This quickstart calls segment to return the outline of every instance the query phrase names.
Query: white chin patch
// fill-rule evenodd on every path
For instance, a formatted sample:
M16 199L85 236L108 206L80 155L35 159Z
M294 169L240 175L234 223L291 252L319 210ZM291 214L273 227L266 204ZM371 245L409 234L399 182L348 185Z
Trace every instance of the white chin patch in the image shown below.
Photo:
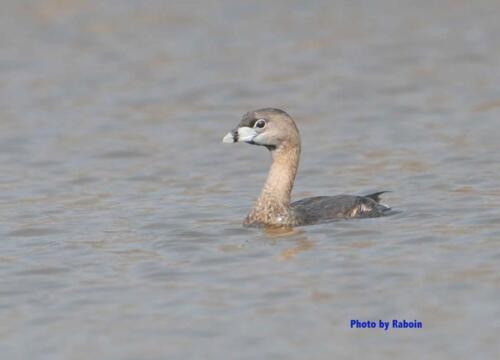
M223 143L233 143L235 142L234 137L232 132L230 132L226 134L222 140Z
M238 141L249 142L253 141L253 139L257 136L257 132L253 129L249 127L242 127L238 128Z

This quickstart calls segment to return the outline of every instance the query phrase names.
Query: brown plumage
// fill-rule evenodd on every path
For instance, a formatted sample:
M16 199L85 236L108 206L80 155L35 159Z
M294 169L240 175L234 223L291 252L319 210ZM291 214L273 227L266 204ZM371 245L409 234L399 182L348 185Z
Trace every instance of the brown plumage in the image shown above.
M245 142L255 145L265 146L270 150L272 158L272 164L265 183L259 196L243 223L247 226L296 226L313 224L345 218L379 217L390 209L379 203L380 192L365 196L344 195L312 197L290 203L291 192L298 166L301 148L299 131L293 119L285 112L279 109L267 108L249 112L244 115L239 125L224 137L223 142Z

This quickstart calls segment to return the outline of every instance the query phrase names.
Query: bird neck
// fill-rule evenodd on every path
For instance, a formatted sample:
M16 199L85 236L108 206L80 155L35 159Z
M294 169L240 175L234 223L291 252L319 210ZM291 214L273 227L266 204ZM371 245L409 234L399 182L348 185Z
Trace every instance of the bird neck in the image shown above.
M246 219L251 222L255 221L266 223L272 223L276 221L272 217L279 217L288 215L290 207L290 202L291 194L298 166L300 154L300 143L291 145L286 143L271 151L272 159L272 163L266 181L258 198L252 209Z

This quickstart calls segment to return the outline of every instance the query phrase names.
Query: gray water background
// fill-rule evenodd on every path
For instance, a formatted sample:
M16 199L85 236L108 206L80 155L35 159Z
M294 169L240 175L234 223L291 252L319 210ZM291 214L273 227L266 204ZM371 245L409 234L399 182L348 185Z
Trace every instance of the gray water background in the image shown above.
M0 347L2 359L350 359L354 358L499 359L500 330L500 1L181 1L51 1L2 1L0 16ZM391 189L383 200L401 212L391 217L348 221L300 228L289 235L241 227L241 223L265 179L270 160L266 149L243 145L222 145L222 136L238 123L244 111L267 106L283 108L295 117L302 134L303 152L293 198ZM349 329L350 319L368 320L417 319L425 328L416 330Z

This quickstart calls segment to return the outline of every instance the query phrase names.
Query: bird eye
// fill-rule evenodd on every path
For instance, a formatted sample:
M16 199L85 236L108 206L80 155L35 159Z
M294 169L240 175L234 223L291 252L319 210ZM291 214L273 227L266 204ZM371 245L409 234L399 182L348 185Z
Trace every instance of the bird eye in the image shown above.
M258 128L262 128L265 127L266 123L267 122L263 119L258 119L254 126L254 127Z

